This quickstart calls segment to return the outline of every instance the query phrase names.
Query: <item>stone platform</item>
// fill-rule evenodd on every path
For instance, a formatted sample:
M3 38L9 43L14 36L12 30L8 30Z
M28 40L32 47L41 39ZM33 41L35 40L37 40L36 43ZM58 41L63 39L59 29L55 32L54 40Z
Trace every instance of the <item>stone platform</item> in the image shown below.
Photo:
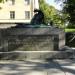
M13 60L17 59L21 60L32 59L47 59L62 58L72 58L72 53L69 53L64 51L60 51L65 45L65 34L63 30L58 28L47 26L40 26L42 27L35 26L29 25L31 26L26 26L22 28L13 28L3 29L5 30L1 29L0 32L0 44L1 42L0 47L0 58L3 59L13 59L11 60L15 59Z
M15 50L24 51L54 51L61 50L65 45L65 34L63 30L58 28L48 26L38 27L28 26L30 27L27 26L23 28L9 28L5 30L0 30L0 36L1 34L0 38L1 42L1 46L0 51L11 51Z
M56 59L75 59L75 50L67 50L65 51L18 51L4 52L0 52L0 59L3 60L28 60L26 59L35 60L48 60L53 59L51 60Z

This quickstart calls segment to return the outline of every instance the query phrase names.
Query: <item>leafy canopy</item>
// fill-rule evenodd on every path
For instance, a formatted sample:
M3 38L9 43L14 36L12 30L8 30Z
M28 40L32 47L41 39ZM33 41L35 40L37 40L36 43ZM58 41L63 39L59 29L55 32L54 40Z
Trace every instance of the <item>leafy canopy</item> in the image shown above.
M40 9L44 14L44 20L45 24L48 24L51 20L53 23L53 24L59 27L63 27L64 21L62 15L60 15L61 12L57 10L52 6L48 5L45 1L46 0L40 0Z
M62 1L63 3L63 10L64 12L62 13L66 14L66 19L69 23L69 27L74 27L75 29L75 0L54 0L57 2Z

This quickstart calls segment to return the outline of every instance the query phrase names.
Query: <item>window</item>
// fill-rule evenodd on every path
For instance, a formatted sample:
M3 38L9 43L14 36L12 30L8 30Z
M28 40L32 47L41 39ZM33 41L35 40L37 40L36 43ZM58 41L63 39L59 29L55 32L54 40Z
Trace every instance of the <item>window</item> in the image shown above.
M15 4L15 0L11 0L13 6Z
M5 1L12 5L16 4L15 3L15 0L7 0Z
M30 4L30 0L25 0L25 5L29 5Z
M30 11L25 11L25 19L30 19Z
M5 1L7 2L8 0Z
M15 19L15 11L10 11L10 19Z

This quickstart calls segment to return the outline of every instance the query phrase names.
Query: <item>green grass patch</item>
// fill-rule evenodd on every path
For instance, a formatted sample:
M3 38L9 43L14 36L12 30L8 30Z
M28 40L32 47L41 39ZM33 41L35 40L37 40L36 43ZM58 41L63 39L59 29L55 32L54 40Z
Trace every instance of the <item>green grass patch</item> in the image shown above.
M66 28L65 31L66 32L75 32L75 29L70 29Z

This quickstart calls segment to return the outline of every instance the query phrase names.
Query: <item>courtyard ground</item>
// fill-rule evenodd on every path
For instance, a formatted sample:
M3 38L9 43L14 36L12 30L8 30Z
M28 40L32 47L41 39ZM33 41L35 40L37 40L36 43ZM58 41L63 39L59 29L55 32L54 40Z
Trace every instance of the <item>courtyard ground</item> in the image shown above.
M52 60L48 61L40 60L33 60L19 61L15 61L7 60L9 61L1 60L0 63L0 75L75 75L75 60L71 60L67 59L65 60Z

